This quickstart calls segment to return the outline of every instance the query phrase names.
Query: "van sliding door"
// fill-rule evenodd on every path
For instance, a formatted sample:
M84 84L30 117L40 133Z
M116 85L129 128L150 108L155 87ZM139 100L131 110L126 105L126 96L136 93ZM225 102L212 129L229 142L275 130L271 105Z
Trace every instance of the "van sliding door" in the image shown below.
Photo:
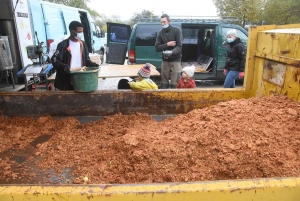
M130 25L122 24L111 23L107 23L107 48L106 63L115 64L124 64L128 45L128 41L130 37L131 32L131 28Z

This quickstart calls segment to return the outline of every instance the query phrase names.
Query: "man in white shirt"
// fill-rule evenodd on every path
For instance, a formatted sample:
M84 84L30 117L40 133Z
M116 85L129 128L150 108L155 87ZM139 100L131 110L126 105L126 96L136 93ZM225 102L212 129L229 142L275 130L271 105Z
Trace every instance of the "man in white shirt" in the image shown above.
M85 66L90 67L98 67L99 65L95 63L90 60L89 55L88 48L85 42L80 39L83 37L83 25L77 21L73 21L69 24L70 36L68 39L64 40L58 44L55 52L51 59L53 67L56 71L56 76L54 84L55 88L62 90L73 90L73 87L71 83L70 69L72 68Z

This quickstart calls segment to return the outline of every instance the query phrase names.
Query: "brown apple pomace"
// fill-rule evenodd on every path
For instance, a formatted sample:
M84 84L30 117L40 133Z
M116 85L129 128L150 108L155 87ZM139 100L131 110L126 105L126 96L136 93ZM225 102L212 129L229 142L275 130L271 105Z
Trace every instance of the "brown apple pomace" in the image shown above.
M158 122L148 115L140 113L129 115L118 114L87 123L81 123L75 118L65 118L61 120L56 120L50 117L30 118L10 118L0 117L0 170L0 183L7 183L91 183L95 184L106 183L141 183L164 182L185 182L211 180L264 178L269 177L300 177L300 103L281 96L276 96L227 101L205 108L199 109Z

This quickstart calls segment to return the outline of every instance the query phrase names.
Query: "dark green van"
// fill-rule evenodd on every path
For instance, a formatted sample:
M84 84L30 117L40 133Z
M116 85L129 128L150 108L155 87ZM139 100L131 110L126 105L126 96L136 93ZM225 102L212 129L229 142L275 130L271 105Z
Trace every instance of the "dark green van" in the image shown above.
M248 32L240 26L233 24L230 20L210 19L171 19L171 25L179 27L182 31L183 38L182 49L182 66L191 65L196 63L203 67L200 71L196 70L194 77L197 80L224 80L225 78L223 71L225 63L227 42L225 42L228 29L237 29L237 35L247 47L248 36ZM161 52L156 52L155 48L155 44L157 32L161 29L160 19L156 19L150 20L148 19L137 23L132 28L128 25L112 23L107 23L108 33L107 42L106 63L117 64L124 64L125 59L128 58L127 63L130 64L139 64L150 63L155 66L160 73L161 65ZM199 51L198 36L206 43L205 51ZM206 34L210 33L210 38Z

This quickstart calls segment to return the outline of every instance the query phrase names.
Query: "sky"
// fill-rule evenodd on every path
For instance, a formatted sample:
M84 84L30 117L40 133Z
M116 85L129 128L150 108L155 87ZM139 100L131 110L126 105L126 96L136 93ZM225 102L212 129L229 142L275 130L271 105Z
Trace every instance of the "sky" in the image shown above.
M164 13L169 15L171 18L177 16L184 16L188 17L193 16L193 17L198 16L217 16L216 8L211 0L165 0L90 0L89 7L97 11L98 13L103 14L109 17L113 15L119 15L122 21L128 20L136 13L141 13L142 10L147 10L152 11L155 15L160 16Z

